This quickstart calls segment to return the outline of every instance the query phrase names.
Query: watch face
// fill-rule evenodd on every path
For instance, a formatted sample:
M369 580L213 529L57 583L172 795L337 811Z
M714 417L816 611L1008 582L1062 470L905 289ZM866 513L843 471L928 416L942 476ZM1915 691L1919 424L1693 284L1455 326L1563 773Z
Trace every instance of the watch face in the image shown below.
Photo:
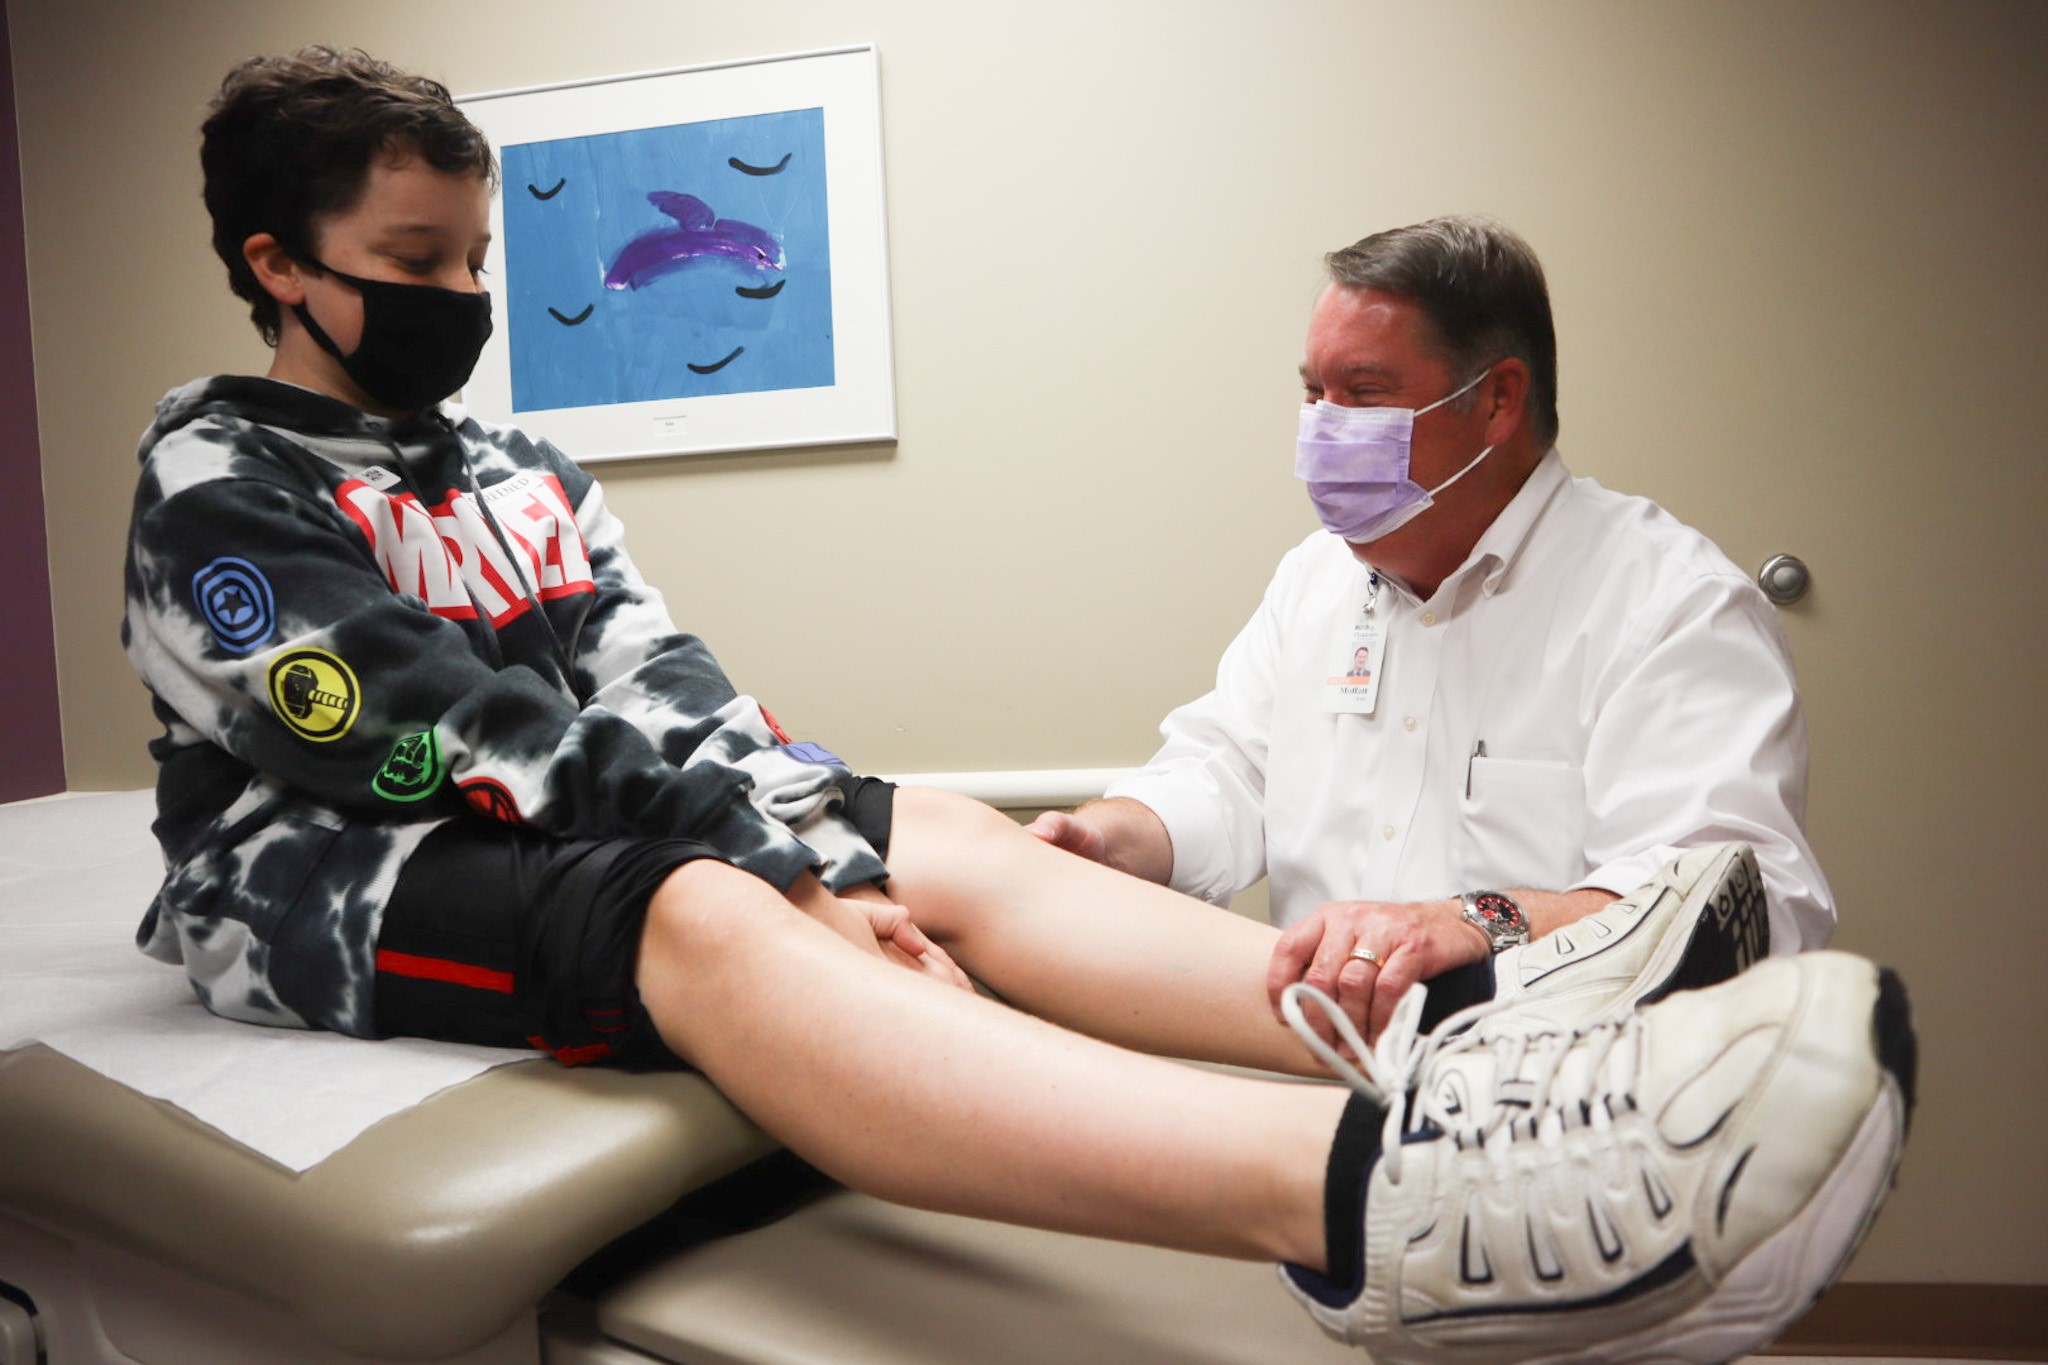
M1526 927L1526 919L1517 903L1505 895L1493 892L1482 892L1474 895L1471 902L1472 908L1477 915L1499 930L1512 930Z
M1527 917L1516 902L1507 895L1492 891L1468 893L1463 899L1463 918L1481 930L1491 941L1493 951L1497 953L1528 942L1530 935Z

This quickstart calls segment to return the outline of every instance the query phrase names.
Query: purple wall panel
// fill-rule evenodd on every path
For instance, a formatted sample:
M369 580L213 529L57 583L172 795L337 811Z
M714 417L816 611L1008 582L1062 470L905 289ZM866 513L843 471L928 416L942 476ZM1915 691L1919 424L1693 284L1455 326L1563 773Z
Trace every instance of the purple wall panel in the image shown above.
M10 49L7 38L5 0L0 0L0 586L0 766L0 801L49 794L65 788L30 326L20 172Z

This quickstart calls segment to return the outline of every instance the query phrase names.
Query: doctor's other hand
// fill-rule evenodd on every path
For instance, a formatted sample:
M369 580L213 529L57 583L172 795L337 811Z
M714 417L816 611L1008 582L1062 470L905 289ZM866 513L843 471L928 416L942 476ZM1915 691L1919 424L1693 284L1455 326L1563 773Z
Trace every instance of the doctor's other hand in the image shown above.
M1026 827L1028 832L1047 843L1094 862L1107 864L1110 859L1106 835L1099 825L1077 813L1047 811L1041 813Z
M1029 832L1050 845L1154 883L1167 884L1174 868L1171 838L1158 814L1140 801L1123 797L1110 797L1085 803L1071 813L1044 812L1026 828Z
M1270 1003L1279 1018L1282 992L1296 982L1304 982L1331 997L1371 1043L1379 1037L1401 997L1415 984L1488 955L1483 935L1461 919L1459 901L1412 902L1336 901L1326 903L1282 934L1270 959L1267 984ZM1361 949L1369 951L1378 963L1353 953Z

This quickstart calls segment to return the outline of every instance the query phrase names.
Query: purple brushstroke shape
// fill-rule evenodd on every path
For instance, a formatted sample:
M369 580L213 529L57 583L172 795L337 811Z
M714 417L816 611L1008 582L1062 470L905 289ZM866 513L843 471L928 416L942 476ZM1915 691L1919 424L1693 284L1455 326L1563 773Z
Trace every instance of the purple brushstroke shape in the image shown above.
M709 205L692 195L656 190L646 196L651 204L676 221L677 227L650 230L632 239L619 253L605 275L603 285L611 290L638 289L658 278L703 259L724 258L738 261L762 272L781 269L785 263L780 242L769 232L741 221L718 219Z

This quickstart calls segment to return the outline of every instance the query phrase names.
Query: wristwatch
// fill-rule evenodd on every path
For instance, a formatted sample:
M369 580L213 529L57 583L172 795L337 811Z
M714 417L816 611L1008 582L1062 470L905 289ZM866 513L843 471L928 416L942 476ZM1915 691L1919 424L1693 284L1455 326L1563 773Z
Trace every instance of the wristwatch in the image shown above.
M1465 893L1461 897L1461 918L1480 929L1487 937L1495 954L1528 942L1530 938L1529 922L1524 912L1515 900L1500 891L1483 890Z

